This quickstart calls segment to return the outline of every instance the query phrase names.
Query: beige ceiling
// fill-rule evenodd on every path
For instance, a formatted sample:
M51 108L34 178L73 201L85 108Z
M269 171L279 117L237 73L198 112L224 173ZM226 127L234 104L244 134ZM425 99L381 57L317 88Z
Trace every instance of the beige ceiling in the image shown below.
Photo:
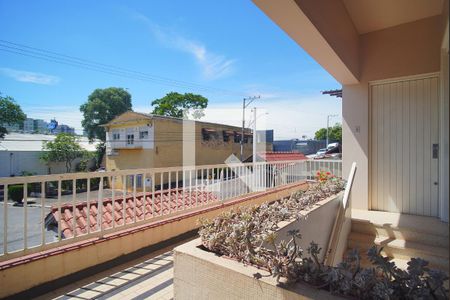
M437 15L442 13L444 0L342 0L359 34L362 34L391 27L402 24Z

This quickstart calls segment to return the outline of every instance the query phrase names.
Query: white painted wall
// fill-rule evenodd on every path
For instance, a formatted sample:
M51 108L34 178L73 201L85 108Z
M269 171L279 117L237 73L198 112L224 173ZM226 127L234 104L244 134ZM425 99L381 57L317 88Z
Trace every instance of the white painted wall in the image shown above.
M154 137L154 130L153 126L133 126L131 127L112 129L106 133L106 150L110 151L114 149L123 149L128 148L141 147L144 149L153 149L155 144ZM127 134L134 134L134 145L127 145ZM140 139L140 131L148 131L148 138ZM120 140L113 140L113 134L120 134Z
M12 175L16 176L20 176L23 171L34 173L37 175L45 175L49 174L47 165L40 161L39 157L42 153L42 151L0 151L0 177L8 177ZM51 163L51 173L53 174L66 173L66 169L64 163ZM72 163L72 168L74 171L75 166L81 160L77 159Z

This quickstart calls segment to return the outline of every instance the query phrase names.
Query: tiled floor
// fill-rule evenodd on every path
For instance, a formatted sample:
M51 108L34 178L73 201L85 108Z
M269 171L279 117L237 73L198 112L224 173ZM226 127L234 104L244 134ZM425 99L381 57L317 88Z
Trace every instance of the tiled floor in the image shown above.
M128 263L100 273L44 295L35 299L118 299L122 300L129 299L160 299L162 300L173 299L173 267L172 246Z

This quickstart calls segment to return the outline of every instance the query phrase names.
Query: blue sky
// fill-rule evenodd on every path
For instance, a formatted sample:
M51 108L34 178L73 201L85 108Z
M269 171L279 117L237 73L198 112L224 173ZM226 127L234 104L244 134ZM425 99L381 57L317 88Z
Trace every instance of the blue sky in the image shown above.
M59 122L68 124L81 131L79 107L94 89L114 86L127 88L132 95L134 109L143 112L151 112L150 102L171 91L200 93L209 99L209 107L216 113L206 117L211 121L239 124L240 109L244 95L261 95L262 99L254 105L268 112L264 122L266 127L275 129L275 137L279 139L300 137L305 134L311 137L315 130L325 126L327 114L341 114L341 101L333 97L320 95L320 91L340 87L338 83L251 2L242 0L212 1L50 1L0 0L0 40L13 42L149 74L233 92L209 91L177 86L163 85L150 81L117 76L0 51L0 93L14 97L29 117L49 119L55 117ZM216 116L219 111L223 111L220 121Z

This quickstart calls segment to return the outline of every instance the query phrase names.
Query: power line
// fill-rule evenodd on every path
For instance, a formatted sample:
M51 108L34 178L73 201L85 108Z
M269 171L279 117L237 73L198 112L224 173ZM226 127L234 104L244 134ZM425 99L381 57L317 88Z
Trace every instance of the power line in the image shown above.
M1 51L47 61L80 68L103 73L111 75L133 79L165 85L178 87L194 89L206 92L217 93L229 95L243 95L243 93L229 90L216 88L189 82L167 78L129 69L117 66L105 64L73 56L67 55L44 49L29 46L8 41L0 39L0 49Z

